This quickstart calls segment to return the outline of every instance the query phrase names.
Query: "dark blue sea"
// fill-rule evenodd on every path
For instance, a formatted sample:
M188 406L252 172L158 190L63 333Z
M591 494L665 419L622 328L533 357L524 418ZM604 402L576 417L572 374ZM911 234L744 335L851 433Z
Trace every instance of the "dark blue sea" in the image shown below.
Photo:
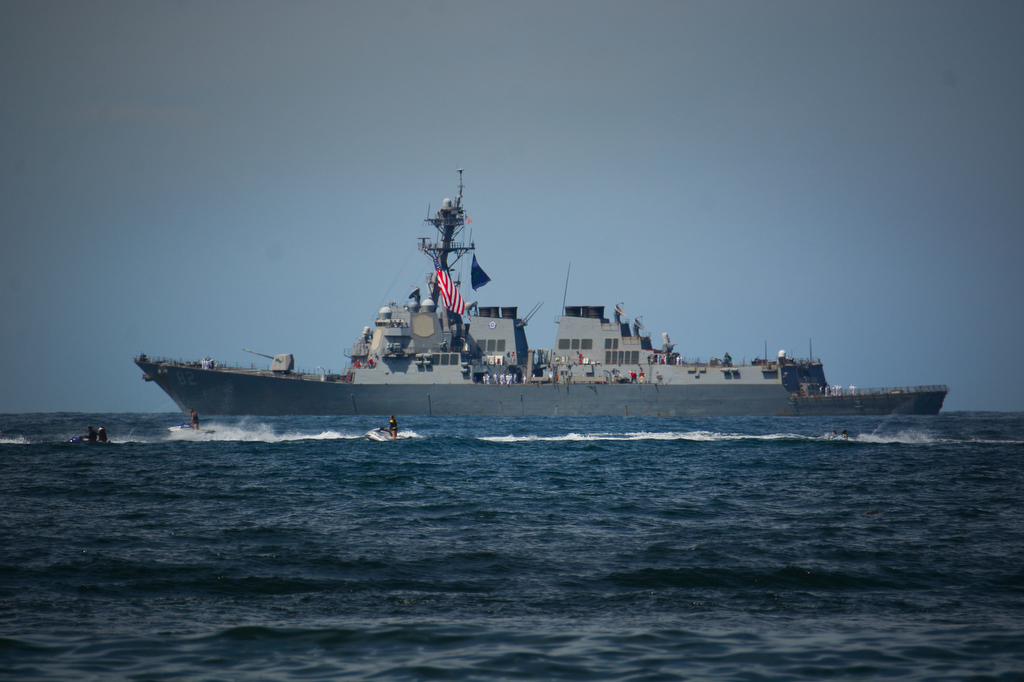
M0 678L56 680L818 680L823 679L1024 680L1024 413L947 413L936 417L644 419L612 418L399 418L402 439L381 444L361 437L382 418L209 418L201 424L213 433L169 432L183 416L175 414L0 414ZM91 425L107 427L111 444L66 443ZM828 441L831 430L849 430L850 441Z

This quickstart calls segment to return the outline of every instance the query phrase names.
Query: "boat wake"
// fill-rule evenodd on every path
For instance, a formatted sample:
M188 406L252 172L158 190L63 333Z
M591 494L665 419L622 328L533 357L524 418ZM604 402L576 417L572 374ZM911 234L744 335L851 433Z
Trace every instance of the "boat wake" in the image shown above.
M26 445L31 442L22 436L4 436L0 435L0 445Z
M968 438L941 438L925 431L912 429L888 433L851 433L848 439L831 438L828 432L818 435L793 433L747 434L701 430L681 432L649 432L645 431L618 433L597 432L593 433L571 433L551 436L529 435L484 436L478 440L496 443L628 441L664 441L719 442L730 441L814 443L833 440L837 443L932 445L940 444L985 443L996 445L1015 444L1019 442L1002 440L990 441Z
M925 444L948 443L957 443L963 441L937 438L927 432L914 429L903 430L892 433L874 433L858 434L856 440L866 443L879 444Z
M248 442L281 443L301 441L341 441L365 439L366 431L343 431L330 429L319 431L300 431L294 430L277 433L271 425L259 424L225 425L210 421L204 423L201 431L185 430L176 430L169 433L167 440L173 441L232 442ZM421 437L418 433L408 430L402 430L399 434L400 439Z
M969 437L965 438L946 438L936 437L929 433L917 430L902 430L895 433L887 434L880 434L874 433L857 435L856 440L863 443L880 444L960 445L968 443L973 444L1004 445L1019 445L1024 444L1023 440L996 440Z
M537 435L481 437L480 440L499 443L565 441L570 442L611 441L692 441L701 442L749 440L754 441L816 441L822 438L790 433L784 433L761 435L716 432L701 430L685 432L638 432L616 433L571 433L555 436L535 436Z
M308 440L319 440L324 441L357 439L363 437L362 433L327 430L316 432L288 431L276 433L272 426L266 424L244 425L228 425L206 422L200 431L188 430L177 430L169 433L167 439L173 441L208 441L281 443Z

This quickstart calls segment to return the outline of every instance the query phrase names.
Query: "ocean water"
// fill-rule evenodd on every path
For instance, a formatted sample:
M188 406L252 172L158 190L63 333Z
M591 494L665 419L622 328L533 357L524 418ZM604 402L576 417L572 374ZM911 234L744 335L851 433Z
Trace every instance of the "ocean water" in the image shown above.
M169 432L181 414L0 414L0 678L63 680L503 680L792 680L801 679L1024 680L1024 414L948 413L936 417L645 419L605 418L400 418L400 441L370 442L361 434L386 422L379 418L210 418L202 423L214 433ZM108 428L110 444L66 443L89 425ZM829 441L831 429L849 429L851 441Z

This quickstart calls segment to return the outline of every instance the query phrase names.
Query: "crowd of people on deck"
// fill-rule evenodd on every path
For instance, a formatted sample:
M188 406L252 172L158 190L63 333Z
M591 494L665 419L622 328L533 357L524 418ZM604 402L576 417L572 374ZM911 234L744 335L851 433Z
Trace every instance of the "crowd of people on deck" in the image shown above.
M487 384L509 385L513 384L522 383L521 377L517 374L509 372L503 373L496 373L492 375L491 373L485 373L482 378L482 383Z

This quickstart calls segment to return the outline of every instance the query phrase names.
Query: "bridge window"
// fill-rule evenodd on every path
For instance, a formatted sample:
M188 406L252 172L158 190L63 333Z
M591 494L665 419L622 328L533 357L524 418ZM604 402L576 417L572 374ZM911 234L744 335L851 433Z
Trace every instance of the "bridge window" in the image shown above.
M593 339L581 339L580 344L580 350L591 350L593 347Z

